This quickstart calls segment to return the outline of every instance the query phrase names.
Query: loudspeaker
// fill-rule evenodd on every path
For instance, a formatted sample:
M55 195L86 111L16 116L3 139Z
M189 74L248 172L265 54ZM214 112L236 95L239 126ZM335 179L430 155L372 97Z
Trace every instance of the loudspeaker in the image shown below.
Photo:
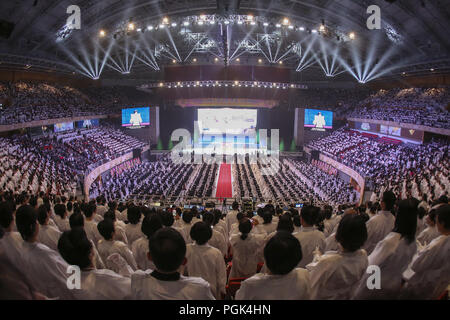
M0 19L0 37L2 37L8 39L10 36L15 26L15 24L11 22L4 20Z
M141 155L142 150L139 148L135 149L133 149L133 158L139 158Z

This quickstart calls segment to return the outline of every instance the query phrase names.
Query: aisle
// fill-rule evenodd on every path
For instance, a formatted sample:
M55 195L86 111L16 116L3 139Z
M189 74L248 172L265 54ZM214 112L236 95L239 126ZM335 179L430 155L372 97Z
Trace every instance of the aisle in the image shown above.
M231 168L231 164L228 164L224 163L220 165L219 171L219 175L217 183L216 194L216 198L231 198L232 196L232 183Z

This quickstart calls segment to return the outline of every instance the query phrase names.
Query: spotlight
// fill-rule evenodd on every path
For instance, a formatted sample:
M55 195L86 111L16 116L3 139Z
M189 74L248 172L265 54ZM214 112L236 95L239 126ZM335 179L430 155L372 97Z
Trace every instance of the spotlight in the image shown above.
M163 87L164 84L162 82L158 85L161 87Z
M164 17L162 21L164 24L168 24L169 22L169 21L168 17Z
M436 70L433 68L431 68L430 71L433 72Z
M282 65L283 63L282 59L281 61L280 59L279 64Z
M195 58L193 58L193 62L197 62L197 59Z
M262 63L262 59L260 59L262 58L258 59L258 63Z
M251 21L250 23L251 25L255 25L257 24L253 21Z
M214 59L215 62L218 62L218 58L216 56Z
M267 22L264 22L263 24L266 28L269 24Z
M175 64L176 62L175 58L174 60L173 58L172 63Z
M281 27L281 24L276 24L276 27L279 28Z
M349 34L349 38L352 40L354 40L356 36L357 35L353 32L350 32Z
M147 25L147 30L151 31L152 29L153 31L154 27L150 25L148 27Z
M291 84L291 88L294 88L294 84Z
M236 61L239 62L240 60L240 58L237 58Z
M188 26L189 24L189 22L188 21L184 21L183 24L184 26Z
M320 32L324 32L325 31L325 27L322 23L322 25L320 25L319 30Z
M173 27L176 27L177 25L178 24L174 22L170 25Z
M283 24L286 25L290 24L289 23L289 19L288 18L284 18L283 20Z
M203 25L203 21L201 20L199 21L198 22L199 25Z
M142 30L143 29L139 28L138 27L137 32L141 32Z
M99 32L99 36L102 37L104 37L106 34L104 30L100 30Z
M228 25L230 22L227 20L225 20L224 23L226 25Z
M204 14L200 15L200 20L205 20L206 19L206 15L202 15Z
M293 25L289 25L288 27L289 29L293 29L294 28Z
M165 27L165 25L164 24L160 24L159 27L160 29L164 29Z
M237 85L238 85L238 81L234 81L234 84Z
M132 29L133 31L135 27L133 23L129 23L128 26L128 30L132 31Z
M312 29L311 33L312 32L313 33L317 33L318 31L316 29Z
M253 16L252 15L248 15L247 18L250 22L251 21L253 20Z
M210 22L210 25L214 25L215 23L214 19L213 21L212 19Z
M299 30L301 31L305 31L305 28L304 27L300 27Z
M242 25L244 23L240 20L236 23L238 23L238 25Z

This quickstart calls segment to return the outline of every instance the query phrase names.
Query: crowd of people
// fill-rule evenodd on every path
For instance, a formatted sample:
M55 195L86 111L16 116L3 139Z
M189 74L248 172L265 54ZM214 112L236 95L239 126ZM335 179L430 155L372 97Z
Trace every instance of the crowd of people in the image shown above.
M256 211L245 211L236 201L226 213L214 208L199 211L196 206L186 210L179 206L154 207L145 202L108 202L102 195L88 202L53 194L0 191L0 297L4 299L71 299L204 300L225 299L250 300L401 299L436 299L443 294L450 283L450 267L448 260L450 249L450 201L445 195L434 201L420 201L414 198L397 199L392 191L385 191L379 202L356 205L343 205L334 210L330 205L316 206L308 203L298 210L293 206L283 208L270 202L260 205ZM367 285L374 264L380 269L381 283L374 289ZM73 267L80 268L79 280L70 282Z

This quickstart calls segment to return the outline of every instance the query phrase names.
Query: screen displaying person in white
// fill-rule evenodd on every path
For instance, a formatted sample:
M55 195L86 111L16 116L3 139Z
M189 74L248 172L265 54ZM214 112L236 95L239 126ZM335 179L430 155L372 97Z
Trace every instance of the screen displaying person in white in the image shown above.
M130 119L130 123L134 126L139 126L143 122L142 119L141 114L137 112L137 110L136 109L132 115L131 113Z
M313 124L314 124L316 128L325 128L323 127L327 124L326 123L324 116L323 116L320 111L314 118Z

